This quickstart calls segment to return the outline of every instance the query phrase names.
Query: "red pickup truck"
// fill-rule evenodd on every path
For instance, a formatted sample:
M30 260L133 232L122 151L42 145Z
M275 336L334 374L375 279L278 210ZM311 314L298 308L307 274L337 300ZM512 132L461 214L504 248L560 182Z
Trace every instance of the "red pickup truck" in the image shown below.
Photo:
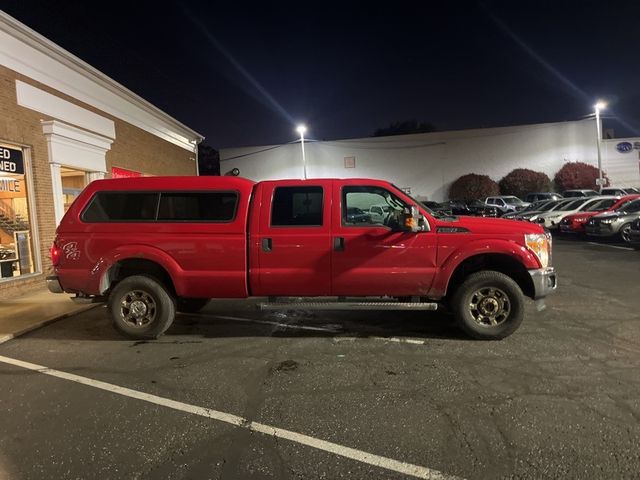
M509 220L445 216L428 210L390 182L370 179L315 179L254 182L238 177L148 177L93 181L69 208L58 228L51 255L55 275L46 278L50 291L75 293L77 301L106 301L116 329L135 339L156 338L169 328L177 312L195 312L213 298L267 297L262 308L432 310L448 304L462 329L476 339L501 339L513 333L524 319L524 296L538 300L556 289L556 275L551 265L551 238L540 226ZM296 296L294 303L282 300Z

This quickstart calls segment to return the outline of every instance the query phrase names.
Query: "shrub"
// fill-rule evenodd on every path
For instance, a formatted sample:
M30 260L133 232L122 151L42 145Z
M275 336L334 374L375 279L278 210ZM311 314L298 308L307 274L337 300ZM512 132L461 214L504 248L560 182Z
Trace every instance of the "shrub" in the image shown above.
M487 175L472 174L468 174L460 177L451 184L449 191L449 199L469 201L482 198L489 196L499 195L499 185Z
M556 174L554 178L554 182L559 191L571 189L597 189L596 180L599 176L599 172L597 168L583 162L571 162L565 164ZM603 178L605 181L605 186L609 186L609 180L603 171Z
M528 169L519 168L512 171L499 181L500 190L502 195L513 195L522 199L527 194L533 192L546 192L551 190L551 180L544 172L538 172Z

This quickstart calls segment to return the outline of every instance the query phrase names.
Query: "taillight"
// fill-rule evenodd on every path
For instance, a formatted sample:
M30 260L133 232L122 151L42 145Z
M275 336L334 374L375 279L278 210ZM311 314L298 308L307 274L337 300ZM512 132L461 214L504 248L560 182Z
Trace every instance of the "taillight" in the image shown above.
M62 253L62 249L57 246L55 242L54 242L50 250L50 255L51 261L53 266L57 266L60 260Z

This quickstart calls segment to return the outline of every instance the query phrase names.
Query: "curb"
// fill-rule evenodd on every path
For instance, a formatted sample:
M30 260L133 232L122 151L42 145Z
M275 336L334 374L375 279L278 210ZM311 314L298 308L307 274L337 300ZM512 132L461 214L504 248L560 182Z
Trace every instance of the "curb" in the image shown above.
M99 306L99 303L81 306L76 310L59 315L56 315L37 322L24 328L21 330L15 332L0 336L0 344L1 344L43 327L55 322L86 311Z

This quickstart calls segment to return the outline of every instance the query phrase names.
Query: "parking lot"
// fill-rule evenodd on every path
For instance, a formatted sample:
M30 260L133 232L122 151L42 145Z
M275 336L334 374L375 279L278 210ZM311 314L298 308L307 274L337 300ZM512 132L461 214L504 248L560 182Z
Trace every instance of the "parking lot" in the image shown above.
M252 303L227 301L213 302L199 315L181 315L167 334L155 342L126 341L112 329L103 306L63 320L0 346L0 430L0 479L59 478L366 479L429 478L637 478L640 463L640 251L561 239L555 240L554 259L561 286L542 312L529 300L525 322L514 335L498 343L467 340L443 313L393 312L259 312Z

